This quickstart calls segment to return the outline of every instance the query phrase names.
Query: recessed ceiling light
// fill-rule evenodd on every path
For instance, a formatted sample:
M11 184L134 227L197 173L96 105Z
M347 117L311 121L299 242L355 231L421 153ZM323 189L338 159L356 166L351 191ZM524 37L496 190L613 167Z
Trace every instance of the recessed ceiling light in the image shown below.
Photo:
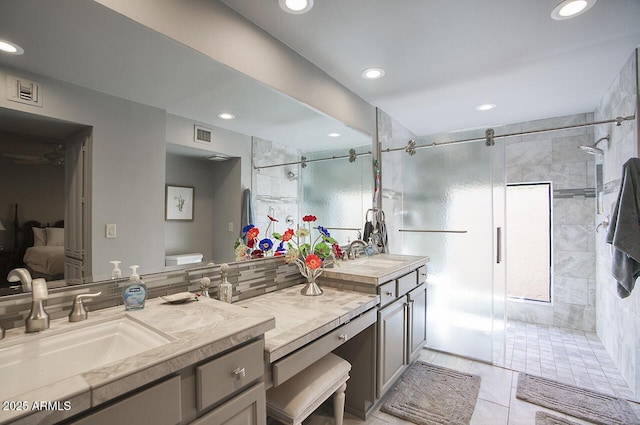
M385 75L385 73L384 69L380 68L368 68L362 72L362 77L366 79L378 79Z
M19 46L16 44L9 41L0 39L0 51L5 53L17 55L21 55L24 54L24 50Z
M223 112L218 114L218 117L225 120L231 120L235 118L235 115L234 115L230 113Z
M478 105L475 109L478 111L488 111L495 108L497 106L494 104L480 104L482 105Z
M313 0L279 0L279 5L285 12L293 14L303 14L309 11L313 6Z
M341 134L340 133L332 132L333 133L328 133L327 136L329 137L336 138L341 136Z
M555 7L551 13L551 17L556 20L563 20L575 17L587 11L595 4L596 0L564 0L559 4Z

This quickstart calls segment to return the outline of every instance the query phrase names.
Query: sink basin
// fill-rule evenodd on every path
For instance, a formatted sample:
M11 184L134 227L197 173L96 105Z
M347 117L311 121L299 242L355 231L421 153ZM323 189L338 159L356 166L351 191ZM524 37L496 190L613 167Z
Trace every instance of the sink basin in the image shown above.
M21 339L22 343L10 345L0 344L0 379L4 384L0 386L0 400L9 400L11 397L108 364L168 343L171 339L128 317L124 316L110 320L78 326L71 329L58 332L51 330Z

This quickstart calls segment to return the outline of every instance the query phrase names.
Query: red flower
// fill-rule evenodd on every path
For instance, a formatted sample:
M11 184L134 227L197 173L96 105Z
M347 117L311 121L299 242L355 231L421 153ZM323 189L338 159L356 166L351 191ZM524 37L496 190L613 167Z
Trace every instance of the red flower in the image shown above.
M255 239L249 239L247 242L247 247L249 248L253 248L255 243Z
M287 229L282 236L282 240L286 242L287 241L291 240L294 235L294 230L292 229Z
M315 222L317 219L317 217L313 215L307 215L303 217L303 221L306 222Z
M332 246L334 254L337 258L341 258L342 256L342 251L340 247L337 243L334 243Z
M305 262L307 266L308 267L313 270L319 268L322 264L322 262L320 258L315 254L310 254L306 256Z
M257 249L253 251L252 250L251 257L252 259L259 258L263 258L264 254L262 250Z
M267 216L271 222L278 222L278 220L268 215Z
M257 237L259 233L259 229L255 227L250 229L249 229L247 233L247 239L250 240L257 238Z

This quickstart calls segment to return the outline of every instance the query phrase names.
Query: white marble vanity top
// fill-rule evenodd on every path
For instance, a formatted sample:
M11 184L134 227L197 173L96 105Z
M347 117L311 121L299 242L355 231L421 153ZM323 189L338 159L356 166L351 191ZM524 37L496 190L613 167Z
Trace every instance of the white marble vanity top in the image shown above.
M273 362L338 327L379 304L379 296L370 294L348 291L327 287L322 287L324 293L319 296L304 296L299 293L303 285L295 286L242 301L237 304L257 313L274 316L276 320L276 327L265 334L265 351L269 362Z
M23 328L11 329L0 343L0 351L6 347L49 335L61 334L75 327L126 316L166 336L169 342L160 346L123 359L24 393L8 397L15 404L8 404L9 400L0 400L6 407L0 410L0 424L10 423L21 417L25 423L50 423L62 413L54 410L33 411L33 402L48 401L69 401L72 415L76 414L222 352L274 329L275 323L273 315L260 311L247 309L206 298L173 306L159 299L148 300L144 310L125 312L123 306L90 312L88 320L71 324L65 319L53 320L48 330L39 333L25 334ZM12 385L0 377L1 386ZM18 410L25 405L27 410Z
M374 285L376 286L401 276L424 265L429 261L429 257L423 256L416 256L389 254L378 254L370 257L362 256L353 260L339 261L337 266L325 270L319 279L332 279L350 282L355 282Z

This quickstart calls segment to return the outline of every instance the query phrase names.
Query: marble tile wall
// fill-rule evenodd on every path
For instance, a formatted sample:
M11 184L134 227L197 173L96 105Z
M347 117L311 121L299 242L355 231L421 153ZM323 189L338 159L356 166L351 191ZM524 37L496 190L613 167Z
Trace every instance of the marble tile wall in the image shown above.
M258 170L252 169L252 193L254 205L254 214L257 221L253 224L261 230L260 236L268 236L275 230L281 233L286 229L285 221L287 216L291 216L297 224L300 216L299 207L299 178L290 179L288 173L293 172L296 176L300 176L300 165L289 165L280 167L266 168ZM252 141L252 157L254 166L261 166L299 161L302 154L300 150L263 139L254 137ZM268 235L266 233L269 223L268 214L280 221L272 225Z
M527 322L595 332L595 198L582 196L565 198L555 195L553 202L553 224L552 303L509 300L507 304L507 318ZM591 145L594 141L593 128L587 127L508 138L506 146L507 183L537 182L550 181L554 190L595 188L595 158L576 148L580 145ZM592 113L586 113L509 125L509 132L524 132L539 129L563 127L593 121Z
M597 334L627 383L636 395L640 394L640 290L636 287L629 297L622 299L617 295L616 282L610 275L612 253L610 245L605 242L605 232L600 231L596 236L596 270ZM622 176L622 165L630 158L638 156L638 118L637 120L625 122L620 126L610 124L596 127L595 139L609 135L611 140L597 145L604 150L603 168L604 184L611 183L613 190L605 192L602 197L603 210L596 215L596 223L611 215L611 207L616 201L619 188L619 181ZM595 120L604 120L621 116L638 115L638 72L637 57L637 49L629 59L600 102L594 113Z

